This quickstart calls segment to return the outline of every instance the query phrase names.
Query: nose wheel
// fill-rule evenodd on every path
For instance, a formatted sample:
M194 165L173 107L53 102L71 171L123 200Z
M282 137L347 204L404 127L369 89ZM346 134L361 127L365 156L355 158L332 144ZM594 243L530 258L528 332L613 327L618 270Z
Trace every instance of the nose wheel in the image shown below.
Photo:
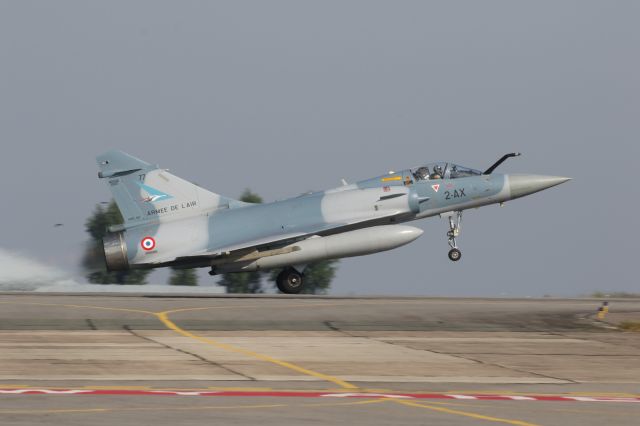
M457 245L456 239L459 235L461 226L462 218L462 211L458 211L454 214L450 214L448 218L449 222L449 230L447 233L448 243L451 248L452 249L448 252L448 256L450 260L455 262L461 259L462 254Z
M448 256L451 261L458 261L461 257L461 251L455 247L448 252Z

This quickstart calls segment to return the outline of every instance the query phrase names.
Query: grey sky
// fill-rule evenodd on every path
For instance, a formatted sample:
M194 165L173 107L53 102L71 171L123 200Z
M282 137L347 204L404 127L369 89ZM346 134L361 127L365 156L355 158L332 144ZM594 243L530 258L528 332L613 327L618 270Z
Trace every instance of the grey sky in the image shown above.
M0 245L69 269L76 267L85 237L83 222L98 201L110 199L107 187L96 178L95 156L108 149L120 148L219 193L235 197L247 186L269 200L339 185L340 179L355 180L430 161L448 160L483 169L505 152L522 151L524 156L507 162L500 171L571 176L575 181L506 205L467 212L460 241L465 258L457 265L448 261L444 219L414 222L427 231L418 241L395 251L342 261L333 292L457 295L573 295L596 290L640 290L636 276L639 140L640 128L640 3L633 1L480 1L314 1L39 2L2 0L0 4L0 175L3 197Z

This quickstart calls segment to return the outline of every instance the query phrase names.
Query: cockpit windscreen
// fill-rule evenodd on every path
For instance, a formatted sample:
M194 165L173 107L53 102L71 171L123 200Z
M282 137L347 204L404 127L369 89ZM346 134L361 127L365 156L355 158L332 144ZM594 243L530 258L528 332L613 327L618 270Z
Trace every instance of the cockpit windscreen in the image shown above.
M443 162L432 163L411 170L416 181L423 180L453 179L474 176L478 176L482 174L481 171L451 163Z

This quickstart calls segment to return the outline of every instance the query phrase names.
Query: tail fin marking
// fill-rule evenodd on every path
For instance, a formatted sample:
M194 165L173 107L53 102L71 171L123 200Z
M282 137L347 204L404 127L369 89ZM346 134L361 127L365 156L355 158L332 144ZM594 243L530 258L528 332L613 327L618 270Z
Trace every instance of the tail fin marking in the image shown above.
M124 218L126 227L131 227L142 223L157 222L201 214L221 208L244 205L245 204L206 190L192 183L180 178L157 166L138 159L121 151L110 151L96 158L100 169L99 178L107 179L116 203Z

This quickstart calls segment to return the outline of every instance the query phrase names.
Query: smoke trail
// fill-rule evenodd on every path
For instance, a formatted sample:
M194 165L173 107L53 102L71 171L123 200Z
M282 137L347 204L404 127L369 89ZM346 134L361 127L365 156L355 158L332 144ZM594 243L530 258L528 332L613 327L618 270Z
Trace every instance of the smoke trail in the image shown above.
M35 291L40 290L44 291L51 290L56 287L63 287L69 288L81 286L69 274L59 269L44 264L19 254L0 248L0 291Z
M106 285L91 284L80 282L73 278L71 274L63 270L48 265L23 255L0 248L0 291L24 291L47 292L120 292L151 293L224 293L224 288L210 285L194 287L186 286L175 286L154 284L140 285L120 285L116 284Z

